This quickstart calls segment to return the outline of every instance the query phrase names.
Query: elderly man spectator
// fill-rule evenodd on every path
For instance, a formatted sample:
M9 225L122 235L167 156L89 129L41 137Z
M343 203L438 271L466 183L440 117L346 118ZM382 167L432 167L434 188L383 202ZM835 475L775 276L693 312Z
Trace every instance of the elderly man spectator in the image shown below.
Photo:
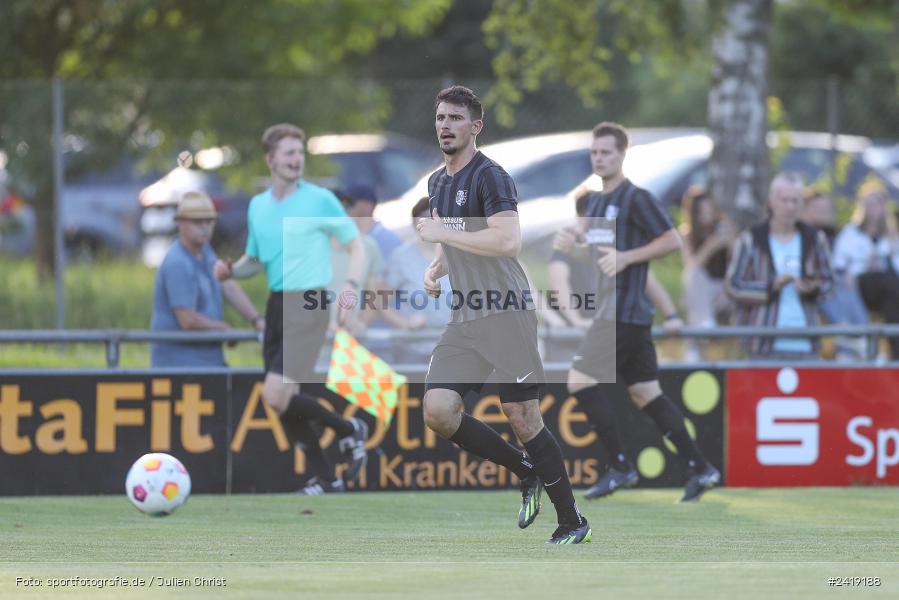
M263 330L265 322L240 286L232 280L219 283L212 273L217 258L209 243L212 235L217 215L211 199L202 192L188 192L181 198L175 217L179 236L169 249L156 275L154 290L151 329L155 331L225 331L232 328L223 319L223 297L257 330ZM151 365L155 367L226 366L221 343L181 343L159 342L151 345Z
M797 173L784 172L776 175L770 186L768 201L768 219L741 234L737 240L725 280L726 290L737 304L736 317L737 324L762 326L772 328L805 327L818 324L818 299L831 291L833 283L831 263L825 234L797 220L803 201L803 180ZM761 336L747 338L750 356L759 357L793 359L809 358L817 354L817 339Z

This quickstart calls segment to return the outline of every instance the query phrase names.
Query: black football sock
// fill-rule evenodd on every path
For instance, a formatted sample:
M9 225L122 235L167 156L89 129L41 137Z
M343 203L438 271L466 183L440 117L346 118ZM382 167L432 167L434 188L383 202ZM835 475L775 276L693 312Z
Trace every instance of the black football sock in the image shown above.
M576 505L569 477L565 467L560 446L554 437L545 426L534 438L524 444L529 454L534 460L534 468L543 482L546 491L556 510L559 524L577 524L581 523L581 516Z
M525 479L534 473L534 466L522 451L505 440L494 430L482 422L463 412L459 428L449 439L466 451L505 467L515 474L520 479Z
M298 446L304 450L306 462L306 472L309 477L316 476L325 481L334 481L333 465L328 461L320 444L319 435L307 420L300 420L282 415L281 421L291 446Z
M296 419L318 420L325 426L334 429L339 437L344 437L352 434L354 430L352 423L324 406L316 399L301 392L291 397L288 407L282 415L282 422L284 417Z
M608 452L612 466L620 470L629 470L632 466L626 459L616 424L615 414L611 398L602 392L600 386L595 385L573 393L580 408L587 416L589 422L596 432L600 442Z
M690 436L685 426L683 414L666 395L662 394L653 400L642 409L651 417L662 434L674 444L680 456L686 460L689 468L701 472L707 465L706 461L695 442Z

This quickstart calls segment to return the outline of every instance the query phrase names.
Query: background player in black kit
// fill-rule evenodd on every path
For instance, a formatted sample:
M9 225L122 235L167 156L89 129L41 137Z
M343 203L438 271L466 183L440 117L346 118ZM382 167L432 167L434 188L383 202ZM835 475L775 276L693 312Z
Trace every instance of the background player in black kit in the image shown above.
M587 499L607 496L622 487L631 487L638 482L638 473L623 451L616 425L611 398L603 394L599 382L607 379L610 365L615 365L619 377L627 386L632 402L649 416L687 462L691 472L682 501L695 500L721 480L719 471L707 462L686 429L682 412L663 392L659 384L657 358L651 335L653 315L652 303L645 291L649 261L680 249L680 238L668 217L649 192L637 187L623 176L622 166L628 143L627 131L619 124L604 122L594 127L591 154L594 172L603 179L603 191L593 193L587 207L587 219L581 222L583 231L563 231L555 236L554 248L563 252L583 255L591 249L599 267L600 291L596 316L575 356L568 377L568 389L577 399L611 458L609 469L586 494ZM576 243L582 232L586 241L603 240L605 245L582 246ZM600 236L602 224L611 229Z
M522 480L522 504L519 514L519 527L530 526L539 511L541 482L557 511L559 526L548 542L558 544L590 542L593 533L577 508L558 442L544 425L538 403L544 374L537 348L537 324L533 301L525 274L516 258L521 246L515 186L505 170L475 149L476 137L483 127L483 113L480 101L469 88L454 86L441 91L436 98L436 132L446 165L431 176L428 185L432 219L423 219L416 225L421 239L439 244L437 256L424 273L424 289L433 296L440 295L439 278L448 273L452 289L452 318L431 357L426 380L426 391L423 403L425 424L440 436L481 457L507 467ZM528 455L504 440L495 430L464 412L463 398L469 390L477 390L494 370L497 374L503 411Z

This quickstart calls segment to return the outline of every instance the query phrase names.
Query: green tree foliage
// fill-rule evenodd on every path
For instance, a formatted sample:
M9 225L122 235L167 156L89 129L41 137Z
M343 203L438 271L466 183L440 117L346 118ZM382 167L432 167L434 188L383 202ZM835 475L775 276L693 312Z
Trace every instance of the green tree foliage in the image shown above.
M0 150L6 154L12 183L34 202L38 221L38 259L46 275L52 264L52 185L50 89L45 80L56 75L66 80L67 181L86 171L107 166L130 149L152 147L151 157L171 159L176 148L228 143L246 157L258 154L258 138L263 126L281 120L299 121L315 132L337 127L376 128L386 117L386 98L378 90L334 78L351 73L347 66L353 57L369 52L380 40L399 34L422 35L442 18L451 0L405 0L383 3L360 0L335 0L325 3L303 0L262 0L252 3L206 0L6 0L0 8L0 144ZM259 165L247 162L244 170L231 175L246 182L248 172ZM312 123L304 122L304 117L326 115Z
M561 81L576 90L582 102L595 107L599 95L614 88L617 82L616 74L610 67L617 56L624 56L632 65L650 57L661 63L676 56L682 61L694 56L702 38L701 25L705 17L705 5L677 0L595 0L588 2L569 2L565 0L498 0L483 27L488 46L495 51L493 66L497 80L487 99L494 106L501 120L506 123L513 119L515 105L522 101L525 93L535 91L546 83Z
M488 46L495 51L493 67L498 80L487 98L504 122L512 121L517 106L529 92L558 81L576 90L584 105L595 105L600 98L618 85L620 73L610 68L616 56L625 56L630 62L651 61L658 74L704 65L706 72L723 73L723 67L739 70L746 67L737 61L712 69L712 39L722 40L726 15L733 16L734 0L595 0L574 3L563 0L498 0L483 26ZM894 136L896 74L899 70L899 6L894 0L780 0L772 3L776 27L771 36L772 76L780 82L774 91L782 95L791 122L800 127L805 123L796 112L820 121L809 129L823 129L824 82L829 74L839 76L844 83L845 107L853 116L842 121L871 135ZM870 99L862 93L852 97L852 82L867 83L880 79L888 81L884 93ZM720 172L717 181L731 180L743 169L734 161ZM886 127L872 122L863 127L861 115L870 114L887 115ZM771 26L771 10L766 10L754 29L766 33ZM738 156L768 151L763 143L750 148L735 148ZM745 219L751 219L753 211L743 202L743 208L731 207ZM761 206L761 185L752 185L752 201ZM757 93L758 111L765 112L764 93ZM737 143L745 137L732 130L728 139ZM806 82L816 78L822 84L812 91ZM713 156L712 162L723 168L725 160ZM720 132L720 123L711 123L713 132ZM763 165L767 162L760 157L754 162Z
M868 9L867 13L861 6L849 11L822 2L785 3L777 7L771 41L771 93L783 99L788 105L789 116L793 126L801 130L827 130L827 80L833 80L837 86L838 128L842 132L878 137L899 137L899 104L896 100L899 86L899 11L894 25L884 2L877 10L878 3L863 3ZM893 3L898 12L899 3Z

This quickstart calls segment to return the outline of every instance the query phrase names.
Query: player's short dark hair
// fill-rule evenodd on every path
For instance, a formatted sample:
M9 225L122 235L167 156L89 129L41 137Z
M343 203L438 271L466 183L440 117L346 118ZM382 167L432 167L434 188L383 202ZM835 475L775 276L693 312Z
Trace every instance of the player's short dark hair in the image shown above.
M423 216L427 216L430 212L430 201L428 196L424 196L418 200L411 210L411 215L413 219Z
M440 103L445 102L454 105L468 107L472 120L478 120L483 118L483 108L480 100L472 90L464 86L458 85L454 85L440 91L437 95L434 106L435 110Z
M271 126L264 131L262 138L262 143L266 154L273 151L281 140L287 138L296 138L305 143L305 133L301 128L289 123L280 123Z
M593 139L606 136L611 136L615 138L616 148L621 152L626 151L629 145L629 137L625 128L620 124L613 122L601 122L593 128Z

